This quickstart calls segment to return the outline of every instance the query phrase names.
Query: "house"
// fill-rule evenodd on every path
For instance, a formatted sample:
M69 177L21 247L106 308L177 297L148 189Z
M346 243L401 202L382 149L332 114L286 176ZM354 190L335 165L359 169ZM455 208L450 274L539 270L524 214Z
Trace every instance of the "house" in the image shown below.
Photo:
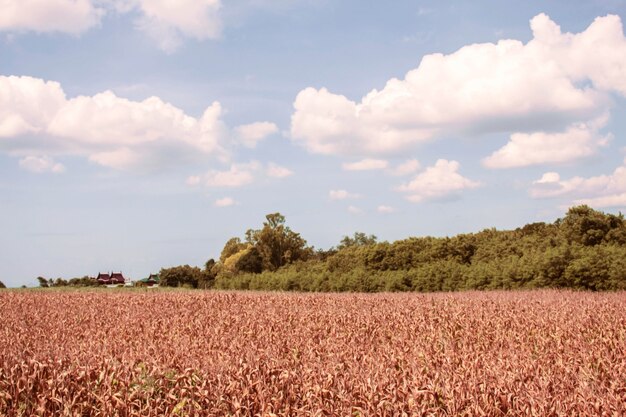
M106 273L99 273L96 279L99 284L103 285L107 285L111 283L111 281L110 274Z
M104 285L124 285L126 282L126 280L121 272L112 272L110 273L99 273L96 279L99 284Z
M111 284L125 284L126 281L124 277L121 272L117 273L111 273Z
M141 286L153 287L157 287L159 286L160 278L158 274L150 274L149 277L138 280L137 283Z

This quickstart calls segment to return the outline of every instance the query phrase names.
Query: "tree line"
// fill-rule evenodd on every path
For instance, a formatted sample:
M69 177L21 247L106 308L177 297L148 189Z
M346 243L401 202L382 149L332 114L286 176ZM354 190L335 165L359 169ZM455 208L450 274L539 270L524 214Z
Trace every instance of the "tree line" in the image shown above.
M626 223L622 214L609 214L581 205L569 209L565 216L552 223L536 222L511 230L486 229L476 233L461 234L451 237L413 237L393 242L378 242L376 236L358 232L351 236L344 236L336 246L326 250L314 248L286 225L285 217L279 213L268 214L261 228L247 230L243 238L233 237L226 242L218 259L210 259L201 267L183 265L160 269L160 286L214 289L305 291L315 292L442 291L501 289L566 288L590 290L626 290ZM96 281L88 277L54 280L37 277L41 287L99 285Z
M570 208L564 217L552 223L532 223L513 230L487 229L479 232L440 238L432 237L413 237L393 242L378 242L376 236L358 232L351 237L346 235L337 246L326 250L316 250L285 224L285 218L280 213L268 214L261 229L247 231L244 238L233 237L226 242L218 260L211 259L201 268L187 265L161 269L161 286L183 286L199 288L301 291L354 291L365 292L388 291L443 291L501 289L568 288L591 290L626 290L626 224L622 214L607 214L583 205Z

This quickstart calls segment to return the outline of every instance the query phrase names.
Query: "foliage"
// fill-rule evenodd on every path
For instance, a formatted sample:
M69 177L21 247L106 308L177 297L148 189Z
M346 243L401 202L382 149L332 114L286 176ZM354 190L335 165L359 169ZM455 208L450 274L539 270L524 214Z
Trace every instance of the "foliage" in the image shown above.
M6 288L5 284L1 281L0 282L0 289L2 289Z
M72 278L68 280L61 278L51 279L47 279L43 277L39 276L37 279L40 287L44 288L53 287L92 287L100 285L95 279L87 276Z
M207 281L207 276L205 272L199 268L185 265L166 268L162 268L159 273L160 280L159 284L160 286L197 288L200 284L204 285L206 279Z
M298 234L296 240L306 254L299 259L288 258L279 249L285 240L276 237L291 233L284 225L284 218L278 214L270 215L262 230L248 232L247 246L237 240L240 250L225 260L214 282L216 288L233 289L319 291L418 291L423 292L479 289L570 288L592 290L618 290L626 287L626 224L622 215L605 214L585 206L570 208L564 218L551 223L534 223L512 230L499 231L492 228L478 232L442 238L426 237L414 237L390 243L386 242L376 243L376 237L358 232L352 237L345 236L335 250L314 252L305 246Z

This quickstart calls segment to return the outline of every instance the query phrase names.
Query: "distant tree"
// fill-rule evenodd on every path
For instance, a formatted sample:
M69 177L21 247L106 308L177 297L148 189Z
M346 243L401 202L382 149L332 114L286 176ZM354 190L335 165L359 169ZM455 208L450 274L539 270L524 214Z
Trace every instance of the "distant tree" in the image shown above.
M68 286L77 287L83 287L98 286L99 284L96 279L92 278L88 276L84 276L82 277L78 277L70 279L67 284Z
M159 274L161 286L178 287L187 286L195 288L198 288L198 283L204 279L204 272L200 268L187 265L178 266L169 268L162 268Z
M246 233L246 240L257 252L260 259L263 270L274 271L283 266L301 260L305 260L312 256L313 252L311 248L307 247L306 242L299 234L292 231L289 227L285 226L285 217L279 213L275 213L266 215L266 222L263 223L263 228L258 230L249 229ZM252 258L258 256L251 251L250 256ZM253 265L253 259L249 259L249 264Z
M39 283L40 287L45 288L49 287L49 285L48 280L40 276L38 276L37 279Z
M377 243L377 237L374 235L369 235L369 236L362 232L355 232L353 236L354 237L344 236L337 247L338 250L341 250L345 248L357 246L364 246L373 245Z
M59 277L54 282L53 287L61 287L68 286L68 281L64 279Z
M0 289L2 289L6 288L5 284L1 281L0 282Z
M608 241L615 241L622 244L626 239L626 227L624 223L624 218L622 214L617 215L607 214L597 211L586 205L581 205L569 209L564 219L559 221L559 225L561 230L568 242L578 243L587 246L593 246Z
M205 263L205 267L202 272L202 276L199 277L197 287L203 289L207 289L212 287L217 273L216 263L214 259L210 259Z

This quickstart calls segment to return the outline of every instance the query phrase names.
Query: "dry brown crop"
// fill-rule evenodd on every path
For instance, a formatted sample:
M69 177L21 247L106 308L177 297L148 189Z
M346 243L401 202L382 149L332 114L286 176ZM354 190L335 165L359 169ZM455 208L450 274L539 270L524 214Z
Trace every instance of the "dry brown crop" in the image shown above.
M442 415L461 416L592 416L626 416L626 293L581 293L558 291L433 294L315 294L233 293L201 291L49 291L0 291L0 415L135 416L177 415L412 416Z

